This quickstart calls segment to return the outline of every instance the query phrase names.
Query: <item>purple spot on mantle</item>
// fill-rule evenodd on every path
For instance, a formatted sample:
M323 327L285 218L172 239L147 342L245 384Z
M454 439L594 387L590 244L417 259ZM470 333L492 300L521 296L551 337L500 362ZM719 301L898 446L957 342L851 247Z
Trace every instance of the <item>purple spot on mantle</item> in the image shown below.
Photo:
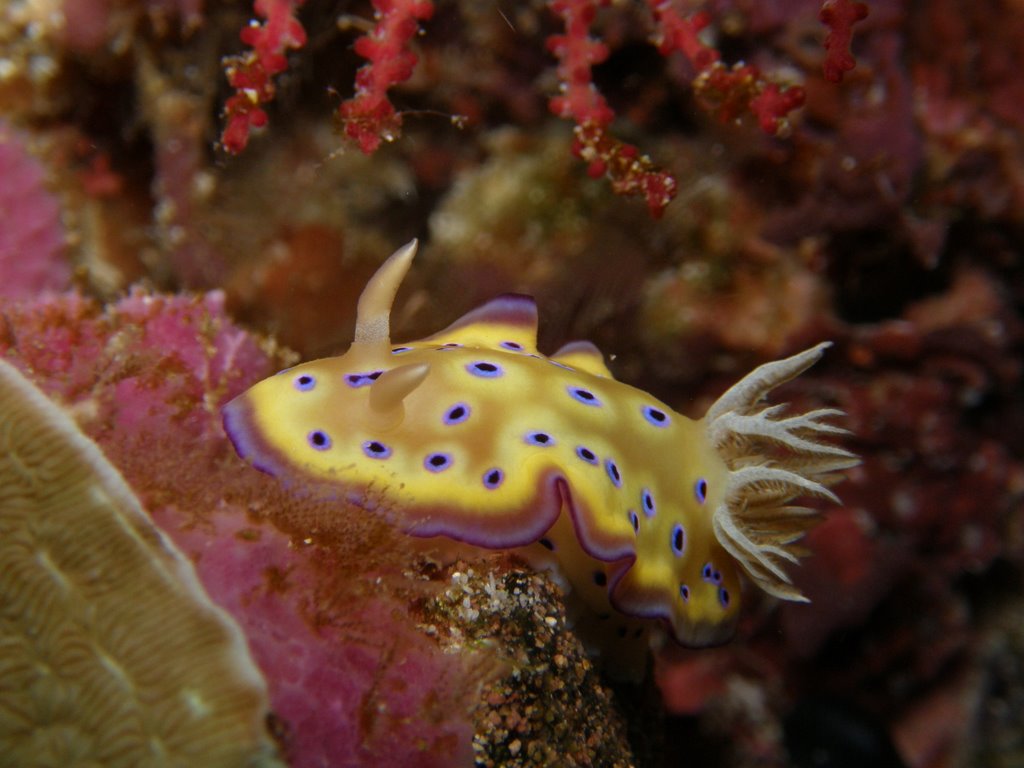
M672 528L670 543L674 555L678 557L684 553L686 546L686 536L685 531L682 525L678 523Z
M349 387L358 388L370 385L379 378L383 371L377 369L376 371L348 374L344 378Z
M331 447L332 443L331 439L327 433L321 430L314 430L309 433L307 437L310 446L316 450L321 451L327 450Z
M524 442L531 445L542 447L549 447L555 445L556 441L547 433L538 431L527 433L524 437Z
M366 456L377 459L385 459L391 456L392 450L389 446L378 441L365 441L362 446L363 451Z
M460 402L450 407L445 413L443 417L444 424L449 425L453 425L461 423L465 421L470 417L471 409L468 404Z
M476 376L486 378L496 378L503 375L503 370L501 366L495 363L487 361L478 361L468 364L466 367L467 371Z
M450 454L442 453L434 453L428 455L424 461L424 466L428 471L437 473L446 470L452 466L453 460Z
M484 473L482 480L485 487L492 490L498 488L502 483L504 479L504 472L499 468L494 468L490 469Z
M643 407L642 412L647 421L654 426L661 428L667 427L670 423L670 418L665 412L657 408L648 405Z
M641 495L641 504L645 515L650 518L655 516L656 512L655 502L652 494L647 488L643 488Z
M591 406L600 407L602 404L599 398L587 389L573 386L569 386L567 390L571 397L580 403Z
M621 487L622 483L621 475L615 462L610 459L605 459L605 468L608 475L614 486L617 488Z
M706 582L717 585L722 585L722 576L720 571L716 570L710 562L707 562L702 569L702 579Z
M703 478L701 478L696 481L694 489L696 498L699 503L703 505L706 501L707 495L707 481Z

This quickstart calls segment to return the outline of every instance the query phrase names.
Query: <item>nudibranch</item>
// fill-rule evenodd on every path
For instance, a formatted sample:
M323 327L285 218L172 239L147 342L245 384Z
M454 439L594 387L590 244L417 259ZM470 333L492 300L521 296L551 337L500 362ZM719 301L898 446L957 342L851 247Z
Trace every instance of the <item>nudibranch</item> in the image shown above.
M827 408L790 416L762 401L771 390L801 373L821 357L827 342L783 360L762 365L725 392L700 420L691 420L645 392L615 380L597 348L588 342L572 342L548 358L536 348L537 310L532 298L512 294L498 297L424 340L393 344L388 324L393 300L416 252L415 240L392 255L370 281L359 300L354 341L346 354L302 364L260 382L223 408L225 430L240 455L264 472L339 488L382 501L405 530L417 537L441 536L478 546L548 556L598 619L611 621L620 637L641 635L660 619L679 642L695 647L723 642L731 635L740 609L741 572L764 591L784 600L804 600L783 567L801 553L796 543L814 521L816 511L792 504L800 496L837 500L829 488L842 470L858 463L855 455L822 439L846 433L828 421L842 412Z

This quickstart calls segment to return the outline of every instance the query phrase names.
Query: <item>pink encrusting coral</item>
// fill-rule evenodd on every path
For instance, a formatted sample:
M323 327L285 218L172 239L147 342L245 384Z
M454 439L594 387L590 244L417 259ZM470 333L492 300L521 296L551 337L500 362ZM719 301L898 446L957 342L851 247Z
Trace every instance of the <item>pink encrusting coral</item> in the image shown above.
M412 602L430 595L429 584L402 575L415 559L402 537L352 506L296 498L236 459L220 429L219 405L288 361L271 347L262 345L226 317L221 294L171 297L135 292L105 309L72 293L7 307L0 354L33 378L48 394L67 406L127 479L160 526L193 558L206 591L242 625L256 661L268 682L275 729L293 766L469 766L472 729L470 714L480 677L471 670L472 654L447 655L416 626Z
M445 657L435 642L400 617L408 613L408 605L388 594L349 596L347 604L339 607L337 595L326 594L323 571L338 566L328 549L299 545L269 524L250 521L239 507L229 506L193 528L175 508L163 508L154 518L184 551L196 558L198 574L213 599L230 611L243 628L256 661L270 682L272 707L292 767L331 765L340 768L367 766L409 766L413 768L442 768L471 765L472 730L466 694L474 689L466 682L458 657Z
M65 233L61 218L60 201L47 187L45 166L30 152L28 137L0 118L0 277L0 299L29 297L45 290L62 290L69 285L71 269L65 258Z
M0 341L0 354L39 376L38 384L50 395L89 414L89 428L105 435L159 434L174 429L179 440L209 440L218 437L215 402L240 390L251 376L268 373L272 360L251 335L229 322L223 310L223 295L218 292L196 297L157 296L137 290L105 310L76 293L64 294L8 307L4 315L11 333Z

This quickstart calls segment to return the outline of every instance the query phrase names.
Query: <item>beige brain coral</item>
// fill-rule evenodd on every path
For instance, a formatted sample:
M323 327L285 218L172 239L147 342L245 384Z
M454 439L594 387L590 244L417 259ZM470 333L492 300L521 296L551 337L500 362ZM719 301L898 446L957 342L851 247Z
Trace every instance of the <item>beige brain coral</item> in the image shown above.
M240 628L205 595L188 560L154 527L123 479L73 421L6 362L0 359L0 763L5 765L204 766L278 765L275 748L265 729L268 701L264 681L252 661Z

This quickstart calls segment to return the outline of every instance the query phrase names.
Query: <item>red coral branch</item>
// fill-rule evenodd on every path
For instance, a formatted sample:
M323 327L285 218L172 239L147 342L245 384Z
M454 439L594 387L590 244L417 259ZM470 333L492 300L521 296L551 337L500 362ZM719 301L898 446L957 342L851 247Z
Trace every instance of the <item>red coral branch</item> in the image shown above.
M724 122L739 119L743 114L750 113L756 117L761 130L770 135L784 134L789 129L788 114L804 104L805 92L798 86L784 87L768 82L756 66L739 63L730 67L721 63L719 52L701 41L698 34L709 24L709 17L702 12L686 17L680 15L673 0L647 0L656 24L655 42L661 54L666 56L677 50L683 54L697 73L694 85L695 93L702 106Z
M660 217L677 192L677 182L670 173L658 169L646 155L640 154L638 148L615 138L594 123L584 123L576 126L574 133L573 153L588 163L588 174L595 178L605 175L610 180L613 191L621 196L644 196L653 219Z
M658 217L676 193L676 181L633 146L613 137L607 130L616 114L594 84L592 68L608 58L608 46L590 34L598 9L609 5L611 0L548 0L550 9L564 22L564 33L553 35L547 41L548 50L557 58L562 91L548 102L553 113L575 122L574 153L586 161L591 176L607 176L618 194L644 196L653 216ZM725 122L751 113L764 133L778 136L789 129L788 115L804 103L804 90L796 86L784 87L768 81L755 65L723 65L719 51L699 39L710 20L706 13L680 14L676 0L645 0L655 20L654 42L664 57L679 50L695 70L694 91L701 106ZM356 40L354 50L367 61L356 74L354 95L339 105L338 116L345 134L368 155L398 134L402 118L388 98L388 89L411 78L418 58L407 46L419 29L419 23L433 16L433 0L373 0L376 22L372 31ZM245 148L252 128L265 125L268 118L263 106L275 97L274 77L287 69L286 51L303 47L307 36L294 14L304 0L255 0L254 11L263 21L251 20L240 36L250 51L224 59L228 78L236 92L225 103L226 124L220 142L228 152L237 153ZM857 0L824 0L820 19L832 29L827 38L826 78L837 80L855 64L849 50L853 24L866 16L868 7Z
M274 99L275 87L272 78L287 68L286 50L302 48L306 41L306 32L294 14L304 0L255 0L254 11L264 22L252 19L240 34L240 39L252 50L223 59L229 84L237 91L225 103L224 113L226 124L221 136L221 144L228 153L236 154L244 150L248 142L250 129L264 126L269 118L261 106Z
M559 61L557 72L561 82L562 95L551 98L549 106L552 112L560 117L572 119L579 124L589 123L598 128L605 128L615 116L613 111L592 81L592 67L604 61L609 54L607 46L590 36L589 31L598 7L607 5L608 0L553 0L550 6L552 11L561 17L565 25L565 34L551 36L547 41L547 48Z
M829 27L830 31L823 44L827 52L823 65L824 76L828 81L836 83L841 81L845 72L854 68L856 63L850 49L854 25L868 16L868 5L854 0L824 0L819 17L822 23Z
M757 118L759 126L764 133L771 135L777 135L789 130L788 118L789 113L803 106L806 96L804 89L797 86L793 86L782 88L773 82L764 85L759 93L749 101L748 107L751 113Z
M590 34L597 11L609 4L609 0L549 0L549 7L564 22L565 32L548 38L547 47L558 60L557 73L561 82L561 93L550 100L551 112L576 122L574 152L589 163L588 172L593 176L607 175L618 194L644 196L653 216L658 217L676 193L676 181L666 172L658 169L633 146L615 139L607 131L615 113L593 83L592 67L608 58L608 47ZM773 136L789 131L789 114L804 103L805 91L797 86L784 87L768 81L757 67L740 63L730 67L721 63L720 52L700 40L700 32L709 24L709 15L701 12L684 17L677 8L676 0L646 0L655 23L654 42L663 56L678 51L684 55L695 71L694 90L700 105L723 121L735 120L746 114L754 115L762 131Z
M616 194L644 196L653 217L658 218L677 192L677 183L670 174L659 169L634 146L620 141L606 131L615 113L593 83L591 67L607 59L608 47L590 36L590 28L599 7L607 5L608 0L552 0L550 7L564 22L565 34L551 36L547 42L548 49L559 61L557 72L561 82L561 94L550 99L549 106L553 114L575 121L573 153L588 163L588 173L594 177L607 175Z
M785 135L789 130L789 113L803 105L805 98L804 88L797 86L781 87L764 79L757 66L738 64L728 67L720 62L716 62L698 75L693 84L694 92L702 106L722 122L736 120L748 113L754 116L763 132L771 136Z
M367 154L373 153L383 140L392 141L397 135L401 126L401 117L388 99L387 92L390 87L410 79L418 59L406 46L419 30L419 22L431 18L434 9L431 0L373 0L376 24L373 30L355 42L355 52L368 61L357 71L355 95L341 104L338 112L345 134L356 141L362 151Z
M699 33L710 23L710 16L705 12L698 12L687 18L683 18L676 10L671 0L647 0L656 23L654 42L662 56L667 56L675 50L681 51L699 73L721 59L719 52L713 48L704 44L699 37Z

